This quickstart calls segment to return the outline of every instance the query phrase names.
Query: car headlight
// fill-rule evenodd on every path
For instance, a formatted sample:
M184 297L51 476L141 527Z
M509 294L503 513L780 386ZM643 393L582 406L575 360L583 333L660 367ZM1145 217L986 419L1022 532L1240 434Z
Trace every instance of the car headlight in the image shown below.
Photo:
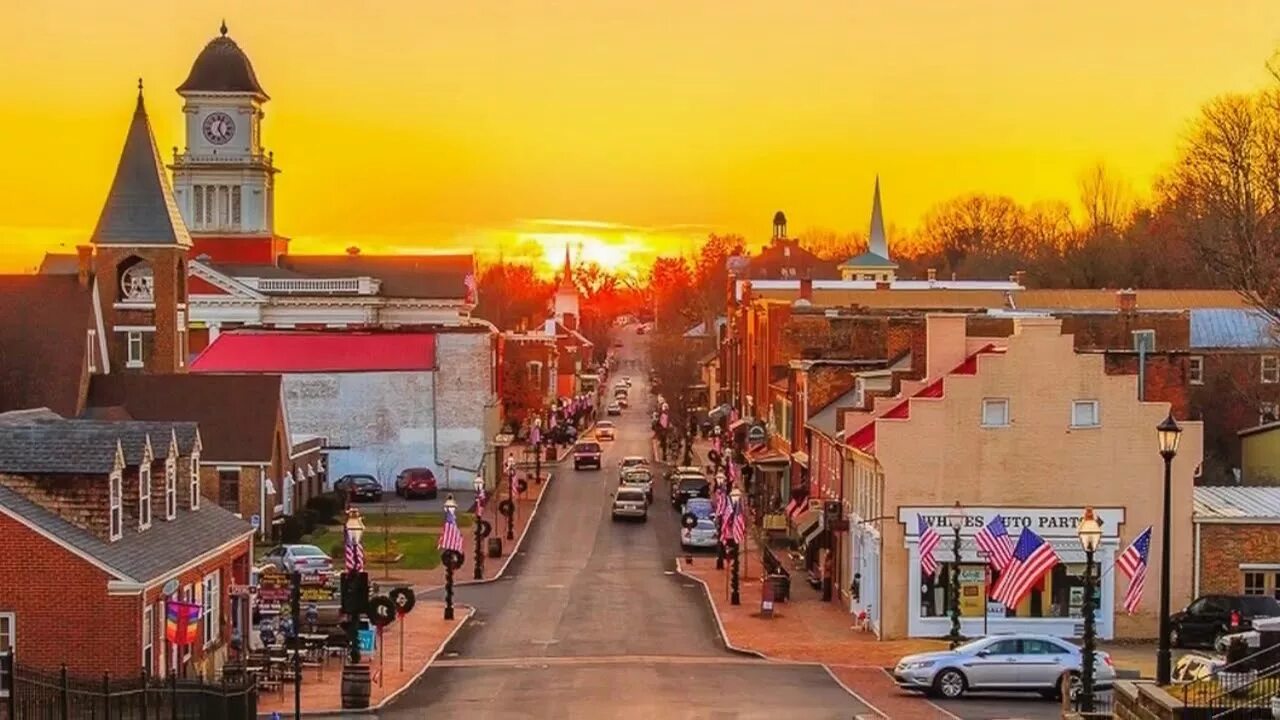
M926 661L919 661L907 663L906 662L905 669L910 670L930 668L936 664L936 661L930 660Z

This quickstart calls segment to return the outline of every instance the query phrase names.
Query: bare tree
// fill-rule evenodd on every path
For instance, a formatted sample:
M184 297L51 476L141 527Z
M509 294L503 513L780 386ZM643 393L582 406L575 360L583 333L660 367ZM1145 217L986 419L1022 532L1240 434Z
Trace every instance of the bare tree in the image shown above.
M1115 236L1123 226L1127 225L1133 209L1133 200L1130 188L1103 164L1099 162L1084 172L1079 179L1080 202L1083 209L1086 223L1085 230L1096 237L1107 235Z

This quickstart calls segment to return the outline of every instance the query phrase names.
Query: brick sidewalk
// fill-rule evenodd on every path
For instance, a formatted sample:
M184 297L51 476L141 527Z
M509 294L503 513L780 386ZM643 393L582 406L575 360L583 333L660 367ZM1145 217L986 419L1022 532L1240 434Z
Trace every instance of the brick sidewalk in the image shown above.
M383 655L381 663L377 651L362 658L362 663L370 665L375 676L381 671L381 683L374 681L371 693L371 707L376 707L391 698L423 673L451 636L469 617L471 608L455 605L455 620L443 621L443 603L436 601L419 601L412 612L404 618L404 670L400 669L399 661L401 628L394 622L383 635ZM341 658L330 658L324 668L304 668L301 701L301 708L305 714L341 714ZM259 694L258 711L262 716L278 711L283 716L291 716L294 705L294 685L284 684L281 692L268 691Z

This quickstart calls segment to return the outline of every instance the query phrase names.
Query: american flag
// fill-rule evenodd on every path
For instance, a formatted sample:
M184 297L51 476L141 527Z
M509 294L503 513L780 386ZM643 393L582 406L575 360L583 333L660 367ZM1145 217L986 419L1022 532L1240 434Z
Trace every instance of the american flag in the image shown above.
M729 534L734 543L740 546L745 542L745 515L740 506L734 506L731 512L731 519L730 523Z
M1059 562L1059 557L1049 543L1028 528L1024 528L1015 547L1012 560L1002 573L995 587L992 597L1007 607L1016 607L1042 576Z
M933 554L941 539L938 533L927 522L922 515L917 515L918 521L918 546L920 557L921 568L926 575L932 576L938 571L938 563Z
M978 531L974 538L979 548L988 554L990 564L998 571L1004 571L1013 559L1014 542L1008 533L1002 517L997 514L994 518Z
M463 550L464 543L463 538L456 523L455 511L451 510L446 510L444 523L441 534L438 541L438 549L442 551L449 550L460 552Z
M478 516L482 516L484 512L484 507L487 500L487 495L484 486L481 485L475 499L476 506L475 514Z
M365 568L364 552L362 545L355 542L344 529L344 553L345 569L348 573L353 572L362 572Z
M1116 560L1116 565L1130 578L1130 584L1124 598L1123 605L1126 612L1130 614L1134 613L1141 601L1148 563L1152 529L1149 525L1124 551Z

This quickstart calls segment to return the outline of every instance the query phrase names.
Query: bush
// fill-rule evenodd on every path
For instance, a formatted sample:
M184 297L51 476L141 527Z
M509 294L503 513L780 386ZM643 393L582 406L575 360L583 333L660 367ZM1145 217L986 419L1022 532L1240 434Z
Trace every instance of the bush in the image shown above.
M341 516L345 504L335 491L311 497L306 504L306 510L314 512L316 524L338 524L342 521Z
M286 516L281 528L280 539L282 544L295 544L300 542L302 538L306 533L303 520L296 515Z
M1235 664L1246 658L1249 654L1249 648L1247 643L1243 638L1235 637L1230 640L1226 649L1226 662L1228 666Z

